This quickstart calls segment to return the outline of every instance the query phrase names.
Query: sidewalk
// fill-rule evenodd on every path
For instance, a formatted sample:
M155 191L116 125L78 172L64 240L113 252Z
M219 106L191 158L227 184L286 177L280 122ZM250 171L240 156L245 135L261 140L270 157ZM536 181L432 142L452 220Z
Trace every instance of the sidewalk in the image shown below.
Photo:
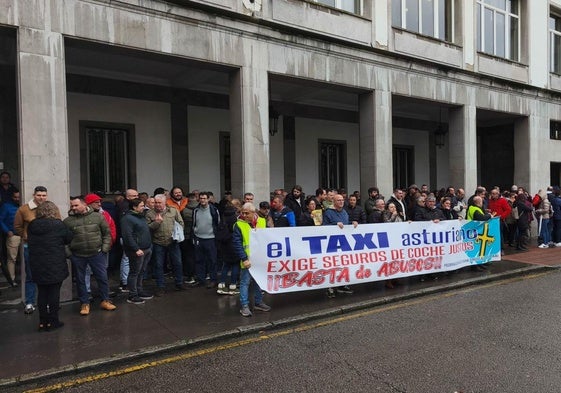
M113 298L118 308L114 313L99 309L99 300L92 301L92 311L88 317L80 317L78 302L64 303L59 316L66 326L54 332L37 333L38 314L24 315L22 305L12 306L4 302L11 290L19 293L20 289L3 288L0 297L0 365L0 389L22 382L94 368L98 366L227 338L231 338L268 329L283 327L330 315L336 315L360 309L476 284L549 269L561 263L561 248L539 249L533 246L530 252L513 254L509 249L501 262L494 262L486 272L476 272L466 269L443 276L437 280L421 282L415 277L399 280L400 285L393 289L386 289L383 282L378 282L354 286L355 293L351 295L339 294L335 299L328 299L323 291L311 291L265 296L265 301L273 307L270 313L255 312L253 318L240 317L238 296L217 295L214 289L196 288L175 292L172 285L163 297L149 300L143 305L129 305L123 293ZM152 282L148 281L146 288L150 289Z

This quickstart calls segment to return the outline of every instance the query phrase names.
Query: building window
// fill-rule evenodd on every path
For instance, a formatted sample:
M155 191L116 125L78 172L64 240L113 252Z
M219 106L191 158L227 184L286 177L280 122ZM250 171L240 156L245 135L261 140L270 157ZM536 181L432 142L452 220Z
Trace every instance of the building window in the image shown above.
M124 191L134 185L131 155L129 153L132 149L134 127L133 125L81 122L81 162L85 167L85 177L82 181L82 187L84 191L91 191L106 194L113 194Z
M550 139L555 140L561 140L561 122L557 121L550 121Z
M360 15L362 13L361 6L361 0L312 0L320 4L343 10L352 13Z
M477 15L478 31L477 50L491 55L508 59L518 62L519 56L519 40L520 28L519 7L518 0L477 0Z
M449 42L453 42L454 5L454 0L392 0L392 25L396 27Z
M549 19L550 43L550 71L557 74L561 74L561 17L556 15L552 14Z
M415 183L414 164L414 147L410 146L394 145L393 152L393 178L394 188L406 189L411 184Z
M346 188L346 141L319 140L319 183L321 187L338 189L341 188Z

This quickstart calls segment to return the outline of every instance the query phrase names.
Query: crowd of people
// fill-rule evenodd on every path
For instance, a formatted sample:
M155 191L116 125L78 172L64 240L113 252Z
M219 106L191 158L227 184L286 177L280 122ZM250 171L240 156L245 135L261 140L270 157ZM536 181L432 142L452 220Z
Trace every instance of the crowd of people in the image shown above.
M500 216L502 247L511 246L522 252L528 249L531 221L537 220L540 248L561 247L561 190L557 187L550 187L531 196L523 187L512 186L510 190L502 191L496 186L488 192L484 187L477 187L473 195L467 197L464 190L451 187L430 192L426 185L412 185L405 190L396 188L388 199L381 195L377 187L369 187L367 198L363 201L358 190L349 195L344 189L318 189L307 197L301 186L295 185L289 192L276 188L267 201L256 202L252 193L248 192L238 199L228 192L217 202L212 192L194 190L186 195L180 187L174 186L170 191L158 187L151 195L131 189L109 201L94 193L70 197L68 216L63 221L56 205L48 201L47 190L43 185L35 187L32 200L21 205L19 191L12 183L8 172L0 174L0 226L3 237L2 270L9 284L17 287L16 262L19 250L23 249L25 272L25 314L32 314L38 306L40 331L56 329L64 325L58 318L60 287L69 274L66 259L70 258L80 305L80 315L87 316L91 311L91 275L96 279L102 310L113 311L118 307L111 300L107 270L119 268L120 291L127 294L127 303L138 304L166 294L166 274L174 277L173 289L180 292L190 287L206 287L221 295L239 295L241 316L248 317L256 310L266 312L272 308L263 302L263 292L252 278L249 269L253 263L250 256L249 237L251 230L259 228L331 225L339 226L413 221L474 220L482 221ZM332 298L338 293L353 293L349 286L327 289L327 295ZM145 279L153 279L155 283L151 292L143 286ZM385 286L392 288L396 281L388 280ZM250 306L250 291L253 295L253 312ZM476 269L486 269L485 265L478 265Z

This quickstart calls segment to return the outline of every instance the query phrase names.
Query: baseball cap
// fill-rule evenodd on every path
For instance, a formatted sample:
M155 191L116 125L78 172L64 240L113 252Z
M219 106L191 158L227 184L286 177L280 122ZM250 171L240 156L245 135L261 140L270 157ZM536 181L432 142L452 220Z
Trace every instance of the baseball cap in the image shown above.
M91 193L89 194L87 194L84 198L85 203L88 205L94 202L101 201L102 199L102 198L95 194Z

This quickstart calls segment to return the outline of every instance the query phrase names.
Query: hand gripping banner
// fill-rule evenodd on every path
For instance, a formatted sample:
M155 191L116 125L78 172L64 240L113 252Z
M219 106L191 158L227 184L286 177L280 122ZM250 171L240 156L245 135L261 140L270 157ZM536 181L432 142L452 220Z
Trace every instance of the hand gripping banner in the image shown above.
M271 228L252 230L250 237L250 257L252 264L250 273L263 290L272 294L317 289L448 271L500 259L501 244L499 218L494 218L486 222L458 220L435 222L412 222L380 224L348 225L342 229L337 226L327 226L284 228Z

